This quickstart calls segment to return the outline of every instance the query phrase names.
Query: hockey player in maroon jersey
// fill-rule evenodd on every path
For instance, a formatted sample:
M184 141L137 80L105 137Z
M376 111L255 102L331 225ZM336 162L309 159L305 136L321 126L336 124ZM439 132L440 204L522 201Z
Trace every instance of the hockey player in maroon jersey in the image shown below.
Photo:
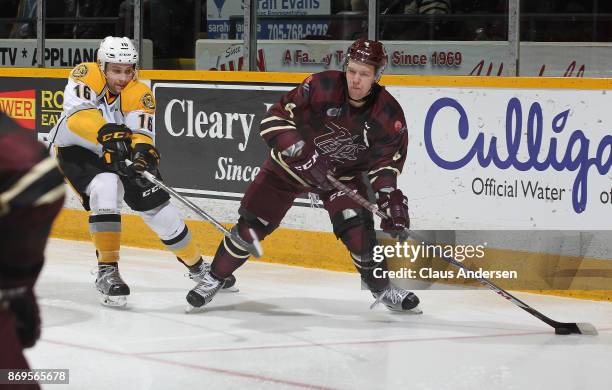
M35 136L20 128L4 114L0 112L0 160L0 346L0 368L29 369L22 350L35 344L40 334L40 319L33 287L43 264L44 250L52 222L62 206L64 197L63 177L43 145L37 141ZM12 388L38 388L38 385L12 385Z
M347 197L344 193L333 188L326 176L328 172L361 195L366 197L366 186L362 181L362 173L366 174L376 195L379 208L392 217L381 222L381 229L395 235L409 227L407 199L397 187L397 178L405 163L408 137L403 110L397 101L378 83L387 62L383 45L375 41L359 39L349 47L344 71L326 71L310 76L270 108L260 125L260 134L272 150L261 171L247 190L239 208L239 221L233 228L243 239L250 241L248 229L252 228L261 240L276 229L297 196L305 192L317 193L329 214L336 237L343 242L363 280L378 302L382 302L391 310L418 312L419 299L411 292L391 286L388 279L375 277L374 269L386 270L386 261L379 262L373 261L373 248L377 244L372 214ZM194 307L200 307L209 303L218 291L222 282L247 260L250 254L226 236L219 246L209 272L187 295L187 301Z

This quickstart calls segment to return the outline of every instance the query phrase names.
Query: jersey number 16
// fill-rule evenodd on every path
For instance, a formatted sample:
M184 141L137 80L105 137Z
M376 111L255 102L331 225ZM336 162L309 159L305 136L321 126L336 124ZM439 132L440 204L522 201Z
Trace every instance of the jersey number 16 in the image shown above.
M91 92L90 88L86 85L77 84L74 88L76 96L79 98L83 98L87 100L91 100Z
M151 132L153 132L153 118L151 115L145 114L141 114L137 117L140 119L140 128L147 129Z

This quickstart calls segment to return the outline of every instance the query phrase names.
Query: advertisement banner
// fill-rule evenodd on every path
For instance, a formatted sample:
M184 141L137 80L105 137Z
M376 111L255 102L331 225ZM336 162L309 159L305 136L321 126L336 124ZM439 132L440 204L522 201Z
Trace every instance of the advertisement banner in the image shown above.
M99 39L45 39L45 66L51 68L71 68L82 62L95 62L100 41ZM37 41L34 39L0 39L0 67L37 67ZM151 69L153 65L153 48L151 39L143 39L142 68L147 69Z
M410 42L390 41L385 43L388 59L385 74L427 75L441 75L508 76L509 48L507 42ZM612 44L521 43L520 76L581 77L612 77L612 71L609 66L609 59L612 48ZM317 72L330 69L341 69L346 50L352 41L322 41L288 40L283 42L258 41L258 70L280 72ZM243 70L244 63L241 40L197 40L196 45L196 69L205 70Z
M408 196L413 227L424 230L433 229L461 230L491 229L608 230L612 214L612 119L606 109L612 105L612 99L606 90L545 89L530 87L521 88L457 87L450 88L392 86L386 87L404 108L409 136L408 157L398 185ZM156 142L163 156L163 174L168 184L191 196L239 200L270 152L258 133L259 124L267 109L294 86L285 84L170 82L157 81L151 84L157 100L156 119ZM58 120L61 113L66 80L62 78L21 78L3 77L0 89L0 108L26 128L37 131L43 137ZM320 213L304 227L314 229L326 216Z
M205 196L235 199L240 199L247 187L254 179L270 151L259 134L259 124L268 108L279 99L281 95L293 87L269 85L178 83L154 82L153 89L157 101L156 120L156 143L163 154L165 179L167 183L183 192Z
M330 0L256 0L258 16L264 18L258 22L257 34L259 39L301 39L309 35L326 35L329 23L324 17L319 20L300 20L299 16L316 15L330 15ZM206 22L209 39L230 39L230 17L244 17L244 1L215 0L207 2L207 17ZM235 39L242 39L245 24L241 21L236 23ZM274 20L274 16L296 16L296 19Z
M63 93L66 83L66 79L56 78L17 78L3 77L0 86L0 109L25 128L34 130L42 136L50 131L52 127L56 124L62 111L63 103Z
M59 120L63 110L64 90L68 80L64 78L2 77L0 85L0 109L26 129L31 129L38 133L39 140L45 140L48 133ZM150 85L150 80L139 80L145 84Z
M612 225L612 135L610 131L612 119L605 107L612 106L612 100L606 90L567 90L468 88L428 88L388 87L405 109L410 138L407 162L399 186L409 194L412 215L419 229L549 229L553 230L590 229L610 229Z
M410 137L407 163L399 181L401 187L409 197L413 223L417 229L609 229L612 212L612 136L609 131L611 120L601 108L612 105L610 98L602 91L471 88L429 88L387 87L404 108ZM226 199L238 199L255 176L268 153L268 149L259 136L257 129L266 109L291 87L270 85L171 83L156 82L154 87L158 105L156 119L157 143L164 152L164 170L168 183L186 193Z

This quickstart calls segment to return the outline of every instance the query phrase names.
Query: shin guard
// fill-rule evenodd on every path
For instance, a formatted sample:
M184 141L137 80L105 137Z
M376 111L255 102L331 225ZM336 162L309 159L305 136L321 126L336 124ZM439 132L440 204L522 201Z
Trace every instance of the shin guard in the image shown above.
M89 218L89 228L96 251L99 263L110 263L119 261L121 226L121 215L117 214L100 214L98 215L91 215Z
M350 252L351 257L355 266L360 274L363 281L371 291L379 291L385 288L389 285L389 280L386 274L381 271L387 271L387 264L386 259L379 261L374 260L373 252L374 246L377 243L374 232L359 226L347 230L341 237L342 241Z

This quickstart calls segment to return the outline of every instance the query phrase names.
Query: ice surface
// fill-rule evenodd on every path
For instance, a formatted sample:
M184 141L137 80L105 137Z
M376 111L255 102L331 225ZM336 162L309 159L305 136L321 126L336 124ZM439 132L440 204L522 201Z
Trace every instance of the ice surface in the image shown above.
M183 274L187 271L167 252L123 247L120 269L132 292L126 309L101 307L90 270L95 269L94 249L90 243L53 239L47 248L47 262L37 286L43 318L43 337L27 356L33 368L69 368L71 389L256 389L328 388L333 389L557 389L606 389L612 381L612 304L522 293L516 295L555 320L593 323L601 333L597 336L558 336L546 325L490 291L418 291L424 315L406 315L388 312L381 304L373 310L367 309L374 298L367 292L359 289L358 275L251 262L236 272L240 292L219 294L206 310L197 314L185 314L185 295L194 284ZM46 385L46 389L61 389L60 385Z

